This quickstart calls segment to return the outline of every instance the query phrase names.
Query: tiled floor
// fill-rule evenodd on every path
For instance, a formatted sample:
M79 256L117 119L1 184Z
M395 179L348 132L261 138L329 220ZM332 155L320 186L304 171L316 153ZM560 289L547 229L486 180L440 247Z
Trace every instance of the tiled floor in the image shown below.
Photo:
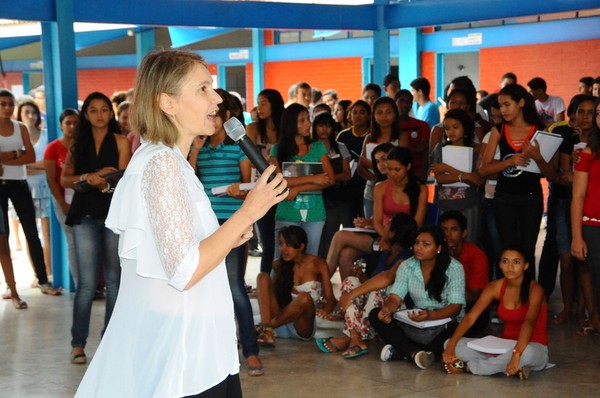
M264 349L261 353L267 374L257 378L248 377L242 364L241 375L244 394L246 398L299 397L465 397L595 397L600 396L600 337L577 337L574 320L565 326L550 325L550 358L555 367L532 375L527 382L501 376L483 377L468 375L449 376L444 373L440 365L422 371L409 362L381 362L379 358L380 342L370 342L370 354L354 360L346 360L337 354L322 354L313 341L305 343L296 341L278 340L276 348ZM18 286L23 297L29 304L29 309L17 312L7 300L0 303L0 398L37 398L72 397L87 367L70 364L68 359L73 295L68 293L60 297L44 297L36 289L26 288L33 278L24 252L14 252ZM97 347L102 323L104 301L97 301L94 305L90 337L87 349L88 356L92 356ZM320 320L317 337L340 334L340 324ZM258 260L251 258L247 278L251 282L258 269ZM551 313L557 312L559 296L557 291L551 301Z

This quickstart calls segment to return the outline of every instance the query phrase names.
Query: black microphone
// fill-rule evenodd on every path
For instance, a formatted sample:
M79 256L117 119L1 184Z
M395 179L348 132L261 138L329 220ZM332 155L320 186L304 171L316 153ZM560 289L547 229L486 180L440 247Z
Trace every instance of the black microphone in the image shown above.
M243 151L260 174L262 174L269 165L259 150L247 135L244 127L240 121L235 117L232 117L225 122L223 126L228 136L240 146ZM275 176L273 172L268 179L270 183Z

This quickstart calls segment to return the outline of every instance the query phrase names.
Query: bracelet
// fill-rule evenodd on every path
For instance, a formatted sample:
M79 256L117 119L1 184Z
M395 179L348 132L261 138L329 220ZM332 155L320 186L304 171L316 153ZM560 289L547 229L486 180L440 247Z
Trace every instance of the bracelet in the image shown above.
M458 176L458 182L462 183L462 173L459 173Z
M522 355L522 351L520 351L515 348L512 350L513 355L514 354L516 353L520 356Z
M88 174L89 173L85 173L81 175L80 176L79 181L82 181L87 180Z
M103 189L100 191L103 193L113 193L115 189L115 188L111 186L109 182L107 182L107 186Z

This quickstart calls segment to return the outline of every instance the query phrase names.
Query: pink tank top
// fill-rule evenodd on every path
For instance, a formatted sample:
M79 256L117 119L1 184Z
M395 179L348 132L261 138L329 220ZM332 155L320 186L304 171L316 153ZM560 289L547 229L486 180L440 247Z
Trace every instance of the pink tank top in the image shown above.
M404 213L410 216L410 203L406 204L399 204L394 201L392 191L392 183L389 179L386 182L386 189L383 198L383 225L387 227L391 221L394 215L398 213Z

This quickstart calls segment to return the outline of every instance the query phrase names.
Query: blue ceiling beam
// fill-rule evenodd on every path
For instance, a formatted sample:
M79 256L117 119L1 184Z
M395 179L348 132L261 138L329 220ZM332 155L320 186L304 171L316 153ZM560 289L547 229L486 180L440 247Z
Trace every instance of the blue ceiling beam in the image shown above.
M130 0L125 4L103 0L89 0L75 2L75 19L79 22L92 22L163 26L216 26L228 28L302 29L317 29L372 30L376 29L376 9L373 5L353 6L346 6L240 1L182 0L157 1L137 0ZM12 2L16 5L18 0L3 0Z
M128 29L117 29L113 30L105 30L99 31L81 32L75 33L75 40L76 50L78 51L86 48L105 43L128 36Z
M47 22L56 21L55 2L54 0L47 0L43 1L37 0L2 0L0 11L0 18L7 19L29 21L36 21Z
M12 37L6 38L0 38L0 50L4 50L20 46L38 42L40 41L40 36L37 35L33 36Z
M168 30L171 38L172 48L180 48L194 43L212 38L234 31L234 29L216 28L187 28L169 27Z
M384 24L389 29L411 27L433 26L496 19L501 19L518 17L598 8L600 4L599 0L421 0L419 1L403 2L387 6Z
M377 13L375 5L350 6L336 5L300 4L242 1L194 0L129 0L125 3L114 0L74 0L74 21L82 22L116 23L159 26L215 26L229 28L300 29L333 30L377 30ZM384 26L388 29L438 25L533 15L599 8L599 0L416 0L385 5ZM56 21L55 0L2 0L0 18L35 21Z

